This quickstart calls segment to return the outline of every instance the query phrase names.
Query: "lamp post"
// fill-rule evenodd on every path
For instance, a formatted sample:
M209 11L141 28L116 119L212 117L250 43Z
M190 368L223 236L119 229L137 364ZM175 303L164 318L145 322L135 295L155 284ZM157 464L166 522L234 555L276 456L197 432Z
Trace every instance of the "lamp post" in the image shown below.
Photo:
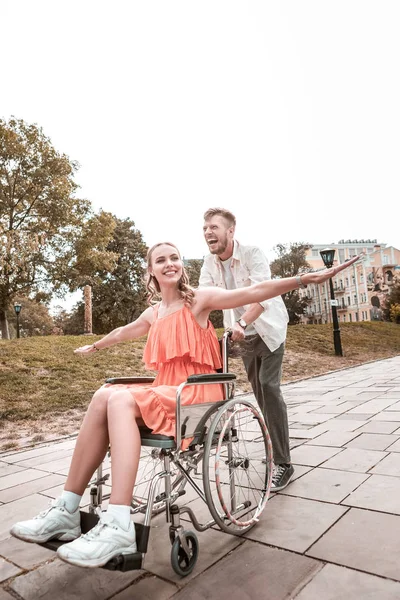
M17 338L20 338L19 318L19 315L22 307L21 304L17 303L14 304L14 309L16 314L17 322Z
M339 324L337 314L336 301L335 299L332 278L330 278L329 281L331 304L333 327L333 331L335 354L338 356L343 356L340 333ZM334 260L335 249L326 249L320 251L320 254L325 266L328 268L332 268Z

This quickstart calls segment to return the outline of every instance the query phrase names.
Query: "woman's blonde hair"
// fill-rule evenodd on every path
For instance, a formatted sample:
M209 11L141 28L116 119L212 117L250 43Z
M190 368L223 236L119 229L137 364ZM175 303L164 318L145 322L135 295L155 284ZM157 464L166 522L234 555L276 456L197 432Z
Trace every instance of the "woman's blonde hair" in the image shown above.
M180 258L181 256L179 250L175 245L169 242L162 242L154 245L147 251L147 263L146 286L148 293L147 299L149 304L155 304L160 296L160 287L158 281L150 272L152 255L155 249L163 245L167 245L175 248ZM185 269L182 265L182 275L178 282L178 291L180 296L184 301L184 303L190 306L193 304L194 296L194 291L189 284L189 278Z

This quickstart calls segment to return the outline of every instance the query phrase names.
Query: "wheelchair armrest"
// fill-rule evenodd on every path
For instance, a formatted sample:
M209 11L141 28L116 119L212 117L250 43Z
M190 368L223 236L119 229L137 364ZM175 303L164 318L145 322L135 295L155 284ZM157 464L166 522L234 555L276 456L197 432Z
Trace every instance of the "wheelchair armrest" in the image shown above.
M206 374L192 375L187 378L187 383L213 383L211 382L220 383L225 383L236 379L236 375L231 373L214 373L210 374Z
M115 378L110 378L106 379L105 383L114 384L146 384L151 383L153 382L155 378L153 377L113 377Z

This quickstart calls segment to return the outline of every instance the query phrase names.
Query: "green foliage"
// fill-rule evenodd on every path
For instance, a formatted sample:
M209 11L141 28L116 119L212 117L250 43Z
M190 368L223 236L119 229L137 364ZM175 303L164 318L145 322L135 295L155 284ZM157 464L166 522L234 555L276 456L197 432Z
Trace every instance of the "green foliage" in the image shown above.
M20 330L21 337L31 336L46 335L51 334L54 327L54 322L50 314L46 305L36 299L30 299L26 297L18 296L14 300L22 305L21 311L19 316ZM15 332L16 330L16 316L13 309L11 307L9 311L11 317L9 322ZM39 299L42 297L39 294Z
M396 309L393 310L393 306L400 305L400 280L396 279L393 284L388 295L385 303L383 307L383 316L385 320L390 321L397 322L399 321L393 320L393 314L396 320Z
M400 304L392 304L390 308L390 318L393 323L395 323L400 324Z
M273 278L281 278L292 277L300 273L310 271L310 266L306 259L306 251L310 248L309 244L295 242L289 245L279 244L274 248L279 257L270 264L271 272ZM289 325L299 324L301 316L304 312L308 304L307 298L301 298L297 290L293 290L282 295L283 300L287 309L289 316Z
M112 218L103 212L99 217L93 217L89 202L75 197L77 186L73 179L78 165L64 154L57 152L40 127L12 118L7 122L0 119L0 322L3 338L7 338L7 310L18 293L29 297L37 291L50 292L52 286L61 291L67 287L74 289L90 276L91 272L110 264L115 257L104 254L104 247L111 236Z

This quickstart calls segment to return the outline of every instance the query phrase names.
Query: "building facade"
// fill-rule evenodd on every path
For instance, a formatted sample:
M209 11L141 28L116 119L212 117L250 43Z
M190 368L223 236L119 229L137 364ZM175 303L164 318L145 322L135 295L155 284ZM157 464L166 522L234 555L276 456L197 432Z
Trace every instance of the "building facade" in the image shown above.
M334 264L340 264L355 255L364 252L365 257L346 271L341 272L333 281L338 318L340 322L354 322L361 321L382 320L382 309L387 295L391 287L396 280L400 281L400 250L376 241L378 240L342 240L336 244L324 245L314 245L307 251L306 258L313 270L323 269L324 265L319 252L327 247L336 249ZM306 324L315 324L331 322L332 318L329 286L329 282L319 285L310 285L304 290L300 290L301 297L307 297L309 304L301 321Z

